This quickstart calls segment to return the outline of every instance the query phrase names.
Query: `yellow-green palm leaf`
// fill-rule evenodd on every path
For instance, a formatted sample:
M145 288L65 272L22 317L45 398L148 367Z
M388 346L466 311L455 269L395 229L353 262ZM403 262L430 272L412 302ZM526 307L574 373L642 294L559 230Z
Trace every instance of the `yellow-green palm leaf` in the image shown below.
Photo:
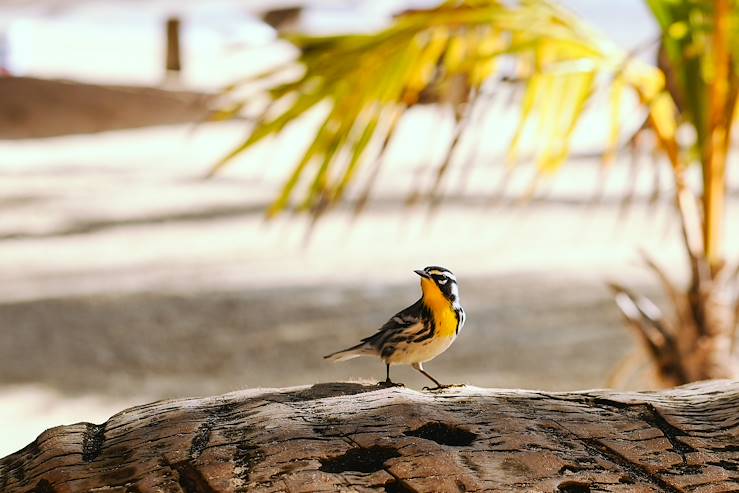
M510 157L515 158L523 131L535 124L538 146L536 161L542 171L555 171L568 156L570 137L600 80L617 81L613 86L618 96L626 86L643 85L642 98L654 98L663 90L659 72L631 60L568 13L548 1L459 0L446 2L435 8L399 14L387 29L374 34L315 37L297 36L289 39L299 50L299 57L288 65L302 67L297 78L271 86L264 92L272 102L244 141L211 170L216 173L236 155L246 151L266 137L275 135L310 111L320 108L326 112L313 140L285 183L282 191L268 211L272 215L291 207L317 212L342 198L360 167L371 161L380 162L400 118L416 104L452 105L460 134L466 109L490 80L516 78L524 87L520 122L510 147ZM456 137L450 144L429 195L433 193L449 167L457 141ZM611 141L617 141L618 111L614 111L614 131ZM620 97L613 96L614 104L620 103Z

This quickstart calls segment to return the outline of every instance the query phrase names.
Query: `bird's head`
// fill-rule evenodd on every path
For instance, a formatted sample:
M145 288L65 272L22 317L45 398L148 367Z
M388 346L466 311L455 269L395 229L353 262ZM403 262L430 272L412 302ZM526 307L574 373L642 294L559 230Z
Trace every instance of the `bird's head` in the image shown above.
M445 268L437 266L430 266L420 270L413 271L421 277L421 287L425 298L435 296L439 294L452 303L458 303L459 299L459 292L456 277L452 272Z

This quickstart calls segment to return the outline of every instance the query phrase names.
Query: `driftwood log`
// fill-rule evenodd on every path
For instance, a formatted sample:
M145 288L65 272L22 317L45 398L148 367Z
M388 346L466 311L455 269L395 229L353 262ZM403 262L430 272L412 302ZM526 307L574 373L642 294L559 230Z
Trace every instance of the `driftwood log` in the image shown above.
M125 410L101 425L83 423L50 429L25 448L0 461L0 491L47 493L80 492L170 492L203 493L238 491L272 492L355 491L420 492L494 491L569 492L606 491L637 492L739 492L739 382L717 381L656 393L628 393L608 391L557 393L465 387L433 392L342 383L285 389L240 391L217 397L164 401Z

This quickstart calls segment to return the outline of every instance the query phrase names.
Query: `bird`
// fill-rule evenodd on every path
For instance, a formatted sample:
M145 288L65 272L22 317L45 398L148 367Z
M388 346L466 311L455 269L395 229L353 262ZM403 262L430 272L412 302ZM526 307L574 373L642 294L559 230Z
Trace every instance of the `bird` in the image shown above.
M431 390L446 388L453 385L443 385L423 368L423 363L428 362L448 349L455 340L463 326L466 318L465 312L460 303L459 291L456 276L448 269L438 266L429 266L414 272L421 277L420 284L422 295L419 300L394 315L374 334L364 338L360 343L349 348L326 355L324 359L340 362L362 356L375 356L383 360L386 366L386 380L380 384L387 386L398 386L390 378L390 365L408 364L436 384L435 388L424 387Z

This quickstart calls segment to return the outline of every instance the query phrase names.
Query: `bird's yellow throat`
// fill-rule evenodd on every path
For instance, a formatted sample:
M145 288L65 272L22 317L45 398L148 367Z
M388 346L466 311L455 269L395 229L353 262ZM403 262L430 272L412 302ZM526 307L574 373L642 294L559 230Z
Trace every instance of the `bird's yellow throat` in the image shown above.
M458 322L456 314L451 303L443 294L433 280L423 278L421 284L424 304L430 309L434 317L437 334L442 337L455 337Z

